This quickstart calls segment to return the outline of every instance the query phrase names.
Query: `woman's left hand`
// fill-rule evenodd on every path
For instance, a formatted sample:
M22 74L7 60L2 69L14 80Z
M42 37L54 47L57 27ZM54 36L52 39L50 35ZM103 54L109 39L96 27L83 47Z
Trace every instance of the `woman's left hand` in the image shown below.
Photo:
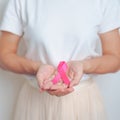
M48 90L47 92L52 95L61 96L67 95L68 94L74 91L73 86L75 86L79 84L81 77L82 79L83 73L83 63L79 61L71 61L67 63L68 67L67 74L68 77L71 81L69 86L67 87L69 88L62 87L63 86L62 84L60 89L60 86L57 90L57 87L56 90Z

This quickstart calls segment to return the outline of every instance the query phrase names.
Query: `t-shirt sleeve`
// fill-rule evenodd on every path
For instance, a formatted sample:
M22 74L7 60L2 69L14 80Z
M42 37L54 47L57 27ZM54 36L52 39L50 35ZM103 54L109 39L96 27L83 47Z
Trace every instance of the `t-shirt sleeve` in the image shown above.
M107 0L109 1L105 0L107 1L102 10L102 19L100 24L99 33L101 33L101 34L115 29L120 28L120 1L118 0Z
M21 36L23 33L22 21L20 11L20 5L19 0L9 0L8 4L6 8L5 13L2 20L0 27L1 32L2 31L5 31L10 32L19 36Z

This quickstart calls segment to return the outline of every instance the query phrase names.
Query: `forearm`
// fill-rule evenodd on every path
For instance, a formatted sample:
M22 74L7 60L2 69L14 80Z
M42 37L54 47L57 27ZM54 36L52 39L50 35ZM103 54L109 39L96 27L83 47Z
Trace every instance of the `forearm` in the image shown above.
M120 66L120 59L118 57L111 55L103 55L105 56L98 57L91 59L85 60L83 61L83 65L84 73L91 74L101 74L110 73L117 72L119 70Z
M3 69L11 71L17 73L24 74L28 74L35 75L36 74L38 69L40 65L40 62L33 61L17 55L15 54L7 54L9 55L4 55L4 57L2 57L0 61L0 65Z

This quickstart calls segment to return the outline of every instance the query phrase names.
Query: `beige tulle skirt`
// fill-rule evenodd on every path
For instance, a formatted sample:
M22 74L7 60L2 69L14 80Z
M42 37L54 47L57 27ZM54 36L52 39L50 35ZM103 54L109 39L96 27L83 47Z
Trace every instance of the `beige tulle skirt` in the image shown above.
M62 97L58 97L49 95L47 92L40 93L36 88L32 86L27 82L24 85L21 90L18 100L14 116L14 120L106 120L106 119L103 102L100 94L96 84L94 81L95 80L87 80L81 82L79 88L70 94L67 95Z

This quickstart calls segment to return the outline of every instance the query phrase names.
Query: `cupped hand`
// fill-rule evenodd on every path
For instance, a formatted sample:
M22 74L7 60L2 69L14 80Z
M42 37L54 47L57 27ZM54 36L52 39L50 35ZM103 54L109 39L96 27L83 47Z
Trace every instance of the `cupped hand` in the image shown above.
M43 90L49 89L52 85L52 82L49 82L49 85L48 82L46 84L46 80L47 81L50 81L54 78L56 69L54 66L46 64L41 64L41 65L38 71L36 76L37 78L38 84L40 88L41 92Z
M67 73L71 81L70 85L68 86L71 87L75 86L79 84L81 79L83 75L83 63L80 61L71 61L67 63L68 67L68 73Z
M56 91L55 89L53 90L48 90L48 92L49 94L59 96L59 97L62 96L66 95L74 91L74 88L73 87L79 84L81 77L82 79L83 73L83 66L82 62L78 61L70 61L66 64L68 65L67 75L71 81L69 86L66 85L66 87L63 82L61 85L57 85L59 86L58 89L56 85Z

